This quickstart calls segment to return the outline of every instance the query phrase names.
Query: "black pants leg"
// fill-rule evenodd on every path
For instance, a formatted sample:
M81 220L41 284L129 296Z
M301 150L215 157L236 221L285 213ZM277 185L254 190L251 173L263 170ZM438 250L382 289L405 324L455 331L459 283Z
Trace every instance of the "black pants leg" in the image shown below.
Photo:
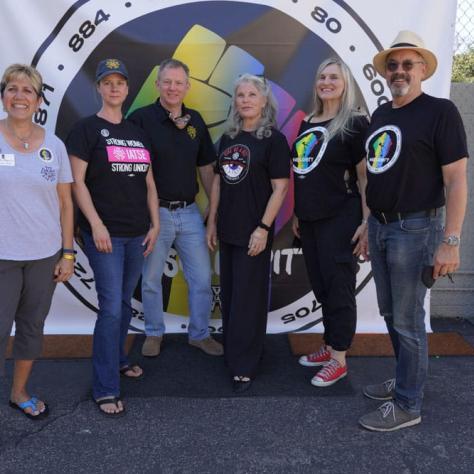
M225 361L230 370L232 375L255 377L263 349L266 331L268 308L270 257L270 248L253 258L247 255L248 248L220 242L220 271L221 293L224 339Z
M314 293L317 299L322 305L325 343L339 351L346 351L350 346L356 329L356 303L355 294L357 262L352 253L353 247L351 239L361 219L360 202L355 199L351 199L340 214L334 217L313 221L300 221L300 227L302 247L309 278Z

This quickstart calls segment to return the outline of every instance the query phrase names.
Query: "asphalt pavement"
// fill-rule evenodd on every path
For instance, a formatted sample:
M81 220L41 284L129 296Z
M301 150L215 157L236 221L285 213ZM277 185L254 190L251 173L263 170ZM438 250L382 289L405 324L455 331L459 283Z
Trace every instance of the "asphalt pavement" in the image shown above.
M390 433L372 433L358 426L357 418L381 404L363 397L361 390L365 384L382 381L393 376L394 362L390 357L352 357L348 359L349 376L330 387L320 389L309 384L315 369L301 367L291 354L286 335L268 335L261 372L249 392L235 397L222 358L211 357L188 345L185 335L167 335L161 356L155 359L144 359L138 354L142 340L139 336L132 352L135 361L141 364L147 374L142 381L123 380L122 390L128 413L120 419L107 419L99 413L90 395L90 359L37 361L31 380L31 391L48 401L52 414L43 421L31 421L8 406L8 387L11 377L12 363L7 361L7 375L0 383L0 473L262 473L474 473L474 357L431 357L421 425ZM474 326L463 320L448 320L433 324L440 330L459 330L474 346Z

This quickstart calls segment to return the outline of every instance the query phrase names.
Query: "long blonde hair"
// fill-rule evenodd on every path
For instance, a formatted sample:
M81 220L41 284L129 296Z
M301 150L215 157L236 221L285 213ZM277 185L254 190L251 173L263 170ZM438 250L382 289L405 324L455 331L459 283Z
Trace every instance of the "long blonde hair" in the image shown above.
M334 64L339 66L344 83L344 90L341 99L339 109L336 115L331 121L327 128L329 136L329 139L339 134L342 140L346 134L352 133L352 123L354 115L361 115L357 112L356 99L356 86L355 81L349 68L340 58L331 57L324 60L319 66L314 80L313 107L312 115L317 116L323 114L323 102L318 96L316 86L318 79L326 67Z

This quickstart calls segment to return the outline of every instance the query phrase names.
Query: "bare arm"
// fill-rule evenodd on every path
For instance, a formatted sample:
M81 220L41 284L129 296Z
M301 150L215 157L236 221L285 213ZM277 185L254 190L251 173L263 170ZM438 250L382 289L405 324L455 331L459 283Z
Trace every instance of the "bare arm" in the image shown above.
M270 226L272 225L280 209L288 190L289 180L288 178L283 178L279 179L272 179L271 183L273 191L268 202L263 216L261 220L263 224ZM248 247L249 248L248 255L255 256L262 252L266 248L268 236L268 231L262 228L257 226L255 230L251 234Z
M446 191L446 215L445 236L453 235L460 236L464 219L467 201L467 158L463 158L455 162L449 164L442 167L443 178ZM459 267L460 263L459 246L449 246L445 243L441 243L436 252L434 258L434 264L433 277L437 278L456 271Z
M366 198L367 174L366 161L364 158L356 165L357 181L358 188L361 197L362 215L362 222L357 228L351 240L355 245L353 252L356 256L362 255L363 259L368 261L368 245L367 220L371 210L367 207Z
M60 213L60 221L62 237L62 247L64 248L73 249L73 225L74 215L71 193L71 183L59 183L57 186L57 192L59 201ZM61 258L54 268L54 280L57 282L63 282L68 280L72 276L74 269L74 260Z
M73 188L72 186L74 196L77 203L82 212L87 219L91 227L94 242L98 251L108 253L112 252L112 242L108 231L99 216L92 201L90 193L85 183L85 177L88 163L73 155L70 155L71 165L74 178Z
M205 191L207 197L210 201L211 189L213 184L214 174L214 164L212 163L207 165L199 167L198 168L200 179Z
M159 204L158 195L152 172L152 168L151 165L146 175L147 197L147 201L151 222L150 228L146 235L142 245L146 246L144 253L145 257L151 253L157 240L160 228L159 217Z
M206 235L207 239L207 243L210 250L214 251L216 247L217 243L217 232L216 228L217 218L217 212L220 196L220 176L216 173L213 178L210 194L209 213L207 221L207 230Z

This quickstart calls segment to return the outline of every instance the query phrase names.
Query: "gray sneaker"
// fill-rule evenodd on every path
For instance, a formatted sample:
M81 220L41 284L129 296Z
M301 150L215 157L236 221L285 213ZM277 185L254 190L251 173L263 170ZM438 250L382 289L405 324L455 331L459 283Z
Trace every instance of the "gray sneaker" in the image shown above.
M391 400L395 398L395 379L390 379L386 381L378 384L368 385L363 389L363 393L366 397L377 400Z
M365 428L372 431L385 432L394 431L403 428L413 426L421 422L421 416L412 414L402 409L394 402L386 402L378 408L378 409L363 416L359 420L359 424Z
M204 352L209 355L216 356L222 356L224 352L222 344L217 341L210 336L206 338L201 340L189 339L188 341L190 345L196 347L200 349Z
M142 355L146 357L157 357L160 353L162 340L162 336L147 336L144 343L142 347Z

